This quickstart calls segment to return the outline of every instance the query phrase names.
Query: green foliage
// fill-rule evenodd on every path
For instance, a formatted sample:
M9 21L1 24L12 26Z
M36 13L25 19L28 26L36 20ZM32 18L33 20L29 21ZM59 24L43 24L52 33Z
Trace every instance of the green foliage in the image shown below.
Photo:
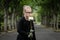
M0 12L4 10L5 9L9 11L8 15L9 13L12 14L14 9L15 9L15 14L19 15L17 16L22 16L23 12L22 14L23 9L23 5L29 5L33 8L32 9L36 10L38 13L39 17L40 15L44 16L47 16L51 14L54 14L60 13L60 0L0 0ZM37 11L36 8L36 6L38 6L37 9ZM1 18L3 16L0 17ZM54 13L52 13L52 12L53 12ZM0 14L1 15L1 12ZM3 14L3 13L2 12L2 14Z

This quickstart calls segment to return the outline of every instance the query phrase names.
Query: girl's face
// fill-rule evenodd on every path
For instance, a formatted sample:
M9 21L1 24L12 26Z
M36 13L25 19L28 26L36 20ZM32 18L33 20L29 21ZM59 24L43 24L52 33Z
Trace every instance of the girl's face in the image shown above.
M32 13L32 10L30 6L25 6L23 10L24 15L27 20L31 15Z
M31 9L26 9L24 13L26 17L30 17L32 13Z

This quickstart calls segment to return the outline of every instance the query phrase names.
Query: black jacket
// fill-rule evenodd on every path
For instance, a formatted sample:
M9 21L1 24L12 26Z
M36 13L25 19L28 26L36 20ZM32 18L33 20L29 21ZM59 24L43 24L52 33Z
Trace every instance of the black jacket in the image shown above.
M25 20L25 18L23 17L19 20L17 28L17 32L19 33L17 39L18 40L30 40L28 37L28 35L30 31L31 26L32 24L32 28L34 31L34 26L33 21L31 21L31 25L30 26L30 21ZM35 37L35 32L33 32L33 39L31 40L36 40Z

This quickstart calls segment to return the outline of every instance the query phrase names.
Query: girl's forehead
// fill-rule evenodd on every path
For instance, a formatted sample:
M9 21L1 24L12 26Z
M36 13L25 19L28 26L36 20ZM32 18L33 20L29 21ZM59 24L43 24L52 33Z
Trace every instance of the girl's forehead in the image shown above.
M29 9L25 9L25 12L31 12L33 10Z

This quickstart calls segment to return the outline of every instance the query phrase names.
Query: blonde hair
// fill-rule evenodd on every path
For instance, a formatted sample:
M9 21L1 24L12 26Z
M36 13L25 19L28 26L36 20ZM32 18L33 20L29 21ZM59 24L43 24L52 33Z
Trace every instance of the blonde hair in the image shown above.
M31 11L31 7L27 5L24 5L23 8L23 13L24 13L26 9L30 9Z

